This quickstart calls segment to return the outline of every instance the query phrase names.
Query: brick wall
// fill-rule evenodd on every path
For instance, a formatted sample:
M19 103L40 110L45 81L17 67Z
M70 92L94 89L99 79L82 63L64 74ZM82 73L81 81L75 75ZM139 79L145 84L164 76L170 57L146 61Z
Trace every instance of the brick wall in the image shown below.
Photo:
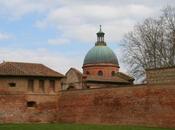
M89 73L89 75L97 76L99 71L102 71L103 72L103 76L106 77L112 77L112 72L114 71L116 74L119 70L120 69L116 66L112 64L99 64L101 65L95 64L97 65L87 65L83 66L83 74L87 74L88 71Z
M104 88L98 89L84 90L64 91L57 93L25 93L22 91L9 91L9 89L6 90L1 87L0 94L0 123L6 123L43 122L51 122L78 123L110 124L128 125L141 125L148 126L167 127L171 127L175 128L175 84L169 84L156 85L148 84L148 86L144 85L133 86L113 88ZM28 101L36 101L36 107L28 107L27 104ZM111 87L110 85L105 87Z
M0 123L20 123L31 122L29 123L36 122L34 123L41 122L54 122L56 119L58 95L47 95L43 94L33 95L26 95L18 93L19 94L13 94L7 93L9 94L0 94ZM36 103L36 107L27 107L27 101L35 101Z
M54 122L56 119L57 110L58 98L58 91L60 91L61 87L60 80L55 80L55 92L51 90L50 83L50 79L45 78L44 81L44 90L46 91L42 92L39 88L39 79L36 78L32 80L34 81L33 87L34 85L34 90L32 91L28 91L28 78L16 77L1 77L0 80L0 123L14 123L35 122ZM12 87L8 84L11 83L16 83L16 85ZM27 105L30 101L31 102L35 103L31 106L33 107Z
M155 86L149 87L142 85L144 86L138 86L132 87L100 89L71 91L63 92L59 100L59 106L57 118L58 122L75 123L85 123L106 124L116 124L123 125L121 124L130 125L142 125L147 126L170 127L175 127L175 85L163 86Z
M149 84L167 84L171 83L175 84L175 67L168 67L170 68L166 68L150 69L146 70L147 78L148 85Z

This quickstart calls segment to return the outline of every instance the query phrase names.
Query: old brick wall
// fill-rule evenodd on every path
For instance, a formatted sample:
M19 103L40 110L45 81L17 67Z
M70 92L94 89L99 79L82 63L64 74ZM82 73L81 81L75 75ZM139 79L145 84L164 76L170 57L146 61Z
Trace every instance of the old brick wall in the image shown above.
M167 67L169 68L164 68L150 69L146 70L147 80L148 84L168 84L172 83L170 84L175 84L175 67Z
M55 80L55 91L52 91L49 83L50 79L44 79L44 92L40 91L39 86L39 79L35 78L34 81L34 89L32 93L32 91L28 91L28 78L12 77L1 77L0 80L0 123L20 123L31 122L53 122L56 120L58 101L58 92L61 88L61 84L60 80ZM27 102L34 102L37 104L32 107L27 106ZM17 83L15 87L10 87L9 84L11 82Z
M54 122L56 119L58 95L36 94L25 94L19 93L17 94L11 93L7 92L9 93L0 94L0 123L20 123L31 122L29 123L36 122L34 123L41 122ZM35 106L37 107L27 107L27 101L35 101L37 105Z
M86 90L82 90L68 91L62 92L61 96L58 102L58 113L57 118L58 122L75 123L86 123L105 124L109 124L142 125L147 126L170 127L175 127L175 85L149 86L140 85L140 86L129 87L119 88L109 88Z

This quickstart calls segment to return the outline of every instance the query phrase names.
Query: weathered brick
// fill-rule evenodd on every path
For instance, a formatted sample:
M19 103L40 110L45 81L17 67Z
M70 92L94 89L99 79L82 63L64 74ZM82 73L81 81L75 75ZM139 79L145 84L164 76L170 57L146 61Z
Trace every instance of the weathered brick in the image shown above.
M62 92L58 102L58 113L57 118L58 122L77 123L110 124L114 124L137 125L154 126L163 127L175 127L175 85L151 86L146 86L140 86L121 88L106 88L102 89L82 90L76 91Z

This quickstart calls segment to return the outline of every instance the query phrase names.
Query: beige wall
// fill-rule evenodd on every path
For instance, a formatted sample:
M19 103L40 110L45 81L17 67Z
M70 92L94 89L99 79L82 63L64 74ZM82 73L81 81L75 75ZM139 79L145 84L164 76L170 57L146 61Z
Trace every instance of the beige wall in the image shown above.
M18 78L12 78L9 77L5 78L0 78L0 92L6 91L15 92L27 92L27 80L26 79ZM16 87L11 87L10 88L9 83L16 83Z
M29 78L12 77L6 77L8 78L3 77L5 78L0 78L0 93L2 93L4 91L9 92L13 92L11 93L16 92L27 93L31 94L34 93L44 93L42 92L39 88L39 79L35 78L34 81L34 91L32 92L28 91L28 79L31 79ZM45 92L43 92L47 94L49 94L56 93L61 90L61 83L60 79L56 79L55 82L55 92L52 91L50 87L50 80L55 80L53 79L41 79L44 80L44 84ZM9 83L16 83L16 86L14 87L10 87Z
M66 74L66 77L64 81L63 80L63 85L62 90L67 90L70 86L75 88L72 89L82 89L82 81L81 76L78 76L74 70L71 70L67 72L69 73Z
M75 72L74 71L70 71L66 76L66 78L67 84L80 82L81 79L78 79L78 78Z
M148 84L167 84L171 83L175 84L175 67L170 67L172 68L165 68L155 69L151 69L146 71L147 79Z

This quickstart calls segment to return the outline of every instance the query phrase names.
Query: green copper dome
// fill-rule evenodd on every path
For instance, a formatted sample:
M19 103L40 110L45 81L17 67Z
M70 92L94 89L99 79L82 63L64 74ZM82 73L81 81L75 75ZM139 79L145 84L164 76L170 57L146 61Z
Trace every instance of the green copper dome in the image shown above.
M97 42L95 43L95 47L94 47L89 51L85 57L83 65L91 64L95 64L106 63L113 64L117 66L119 66L117 58L114 52L108 47L107 46L105 40L104 42L104 37L105 33L103 31L102 33L101 26L100 24L100 30L97 34Z
M94 47L87 53L87 55L85 57L83 65L90 64L95 64L104 63L108 63L113 64L118 66L118 62L117 58L115 54L110 48L106 46L99 45Z

